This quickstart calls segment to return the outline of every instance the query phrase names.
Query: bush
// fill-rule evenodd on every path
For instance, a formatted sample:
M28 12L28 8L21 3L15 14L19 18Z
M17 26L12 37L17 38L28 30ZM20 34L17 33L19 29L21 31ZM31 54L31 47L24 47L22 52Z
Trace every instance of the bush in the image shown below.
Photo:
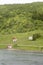
M33 34L33 40L35 40L41 37L42 36L38 33L34 33L36 34Z

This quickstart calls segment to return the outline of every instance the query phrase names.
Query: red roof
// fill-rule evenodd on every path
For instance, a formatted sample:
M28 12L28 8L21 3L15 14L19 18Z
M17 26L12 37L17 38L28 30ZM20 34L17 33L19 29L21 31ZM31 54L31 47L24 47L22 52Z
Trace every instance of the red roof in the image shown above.
M16 37L12 38L15 39L16 39Z

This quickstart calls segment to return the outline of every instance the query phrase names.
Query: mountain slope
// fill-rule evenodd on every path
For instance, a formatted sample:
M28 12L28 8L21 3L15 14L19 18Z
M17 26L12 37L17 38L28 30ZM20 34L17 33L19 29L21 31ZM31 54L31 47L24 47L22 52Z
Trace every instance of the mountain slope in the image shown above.
M0 5L0 33L5 34L7 34L19 32L19 33L22 32L26 32L35 30L39 30L39 29L43 31L43 2L35 2L37 3L24 4L16 4L10 5L12 4L6 5Z

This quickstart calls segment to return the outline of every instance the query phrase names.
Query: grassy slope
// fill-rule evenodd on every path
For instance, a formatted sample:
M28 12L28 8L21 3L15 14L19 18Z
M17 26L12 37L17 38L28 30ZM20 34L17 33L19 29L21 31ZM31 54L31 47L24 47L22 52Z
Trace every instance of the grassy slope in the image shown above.
M43 46L43 35L43 31L39 30L41 31L36 31L24 33L18 33L6 35L1 35L0 33L0 48L7 48L7 45L12 44L13 46L13 48L25 49L30 50L40 50L39 46ZM42 37L34 41L30 41L29 42L28 37L33 34L34 33L40 33L42 36ZM16 42L18 46L16 48L13 41L12 40L13 37L16 37L17 38L17 42ZM24 47L24 45L25 45L25 46ZM27 46L26 47L26 45L27 45Z

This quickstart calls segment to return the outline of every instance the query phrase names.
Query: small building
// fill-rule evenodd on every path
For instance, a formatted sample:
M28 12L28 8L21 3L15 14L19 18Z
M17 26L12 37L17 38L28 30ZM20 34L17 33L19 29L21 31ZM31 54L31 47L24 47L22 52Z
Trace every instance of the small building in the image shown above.
M18 39L14 37L13 40L13 42L16 42L17 40Z
M29 36L31 37L28 38L30 41L33 40L33 36Z
M11 49L13 47L10 45L8 45L8 48Z

